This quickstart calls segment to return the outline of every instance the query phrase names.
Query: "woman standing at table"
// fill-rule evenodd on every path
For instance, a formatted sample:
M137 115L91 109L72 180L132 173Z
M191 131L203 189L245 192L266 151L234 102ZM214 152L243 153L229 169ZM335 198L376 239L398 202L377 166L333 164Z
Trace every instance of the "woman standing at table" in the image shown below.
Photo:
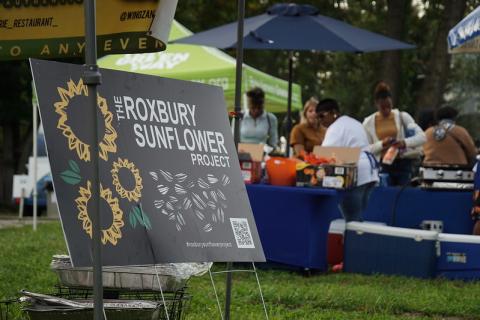
M267 144L276 149L278 142L278 134L277 129L278 125L278 121L275 115L265 110L265 94L262 88L256 87L247 92L248 106L249 111L244 116L240 123L240 141L244 143L263 144Z
M363 123L370 143L370 151L379 159L381 159L389 147L394 146L400 151L399 154L391 164L381 164L381 172L388 174L389 185L405 185L410 181L413 169L413 165L415 160L420 158L422 154L422 146L426 140L423 130L417 125L412 117L408 113L393 108L390 87L384 82L379 82L375 88L374 97L376 107L378 111L365 118Z
M360 122L348 116L341 114L338 104L335 99L323 99L318 104L316 110L320 123L327 128L324 140L321 146L332 147L356 147L362 150L357 166L357 186L347 190L344 195L339 205L342 214L347 222L354 221L362 221L362 213L366 208L371 193L378 180L378 171L376 167L376 162L372 154L368 153L369 142L364 128Z
M302 115L301 122L293 127L290 137L290 144L293 148L295 156L299 156L303 152L311 153L315 145L321 145L325 135L326 129L321 125L316 113L316 107L319 101L312 97L305 103Z

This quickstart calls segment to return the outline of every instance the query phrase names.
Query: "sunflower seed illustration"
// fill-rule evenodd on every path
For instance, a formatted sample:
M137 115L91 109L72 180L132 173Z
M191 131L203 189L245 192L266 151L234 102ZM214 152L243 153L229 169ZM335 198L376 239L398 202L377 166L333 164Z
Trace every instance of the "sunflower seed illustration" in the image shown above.
M179 194L185 194L188 192L183 188L184 187L178 184L175 184L174 188L176 193Z
M171 203L175 203L179 200L177 198L173 196L169 196L169 200Z
M164 178L166 180L169 182L172 182L173 181L173 177L170 172L164 171L160 169L159 171L160 173Z
M223 224L225 220L224 219L224 210L221 208L219 208L217 212L219 215L219 219Z
M227 175L223 175L222 180L222 185L225 186L229 184L230 182L230 180L228 176Z
M169 213L164 209L161 210L162 214L167 215L169 215Z
M190 209L192 205L192 201L188 198L185 198L183 201L183 208L186 210Z
M172 206L171 202L166 202L166 208L171 211L175 210L174 209L173 204Z
M218 182L218 179L212 174L208 174L207 177L207 179L210 184L214 184Z
M203 200L198 194L194 193L192 193L192 200L197 201L198 201L198 204L199 202L202 208L199 209L202 209L206 207L206 203Z
M154 200L154 206L158 209L160 209L164 204L164 200Z
M217 222L217 218L215 214L213 212L212 215L212 220L215 224Z
M207 204L212 210L215 210L216 208L216 204L212 201L208 201Z
M178 220L181 225L185 225L186 223L182 214L180 213L178 213Z
M152 171L153 172L149 172L150 175L154 181L158 181L158 177L157 173Z
M212 227L211 224L206 224L203 228L203 229L205 232L209 232L212 231Z
M202 193L204 197L204 198L208 200L208 195L206 191L203 191Z
M210 188L209 184L202 179L203 178L198 178L197 182L199 187L203 189L207 189Z
M195 209L194 211L196 215L200 220L204 220L205 216L204 215L201 211Z
M182 173L177 173L179 174L175 174L175 177L176 181L177 181L181 183L185 181L186 180L188 176L186 174Z
M166 195L168 193L169 189L169 187L164 185L160 185L162 184L158 185L157 184L157 189L162 195Z
M226 198L222 191L219 189L217 189L217 194L221 199L226 200Z
M204 208L196 198L192 198L192 200L195 205L198 209L203 210Z
M213 198L215 202L218 202L218 198L216 192L212 190L211 192L210 190L210 194L212 198Z
M195 187L195 182L193 181L191 181L187 183L187 188L191 189L191 188Z

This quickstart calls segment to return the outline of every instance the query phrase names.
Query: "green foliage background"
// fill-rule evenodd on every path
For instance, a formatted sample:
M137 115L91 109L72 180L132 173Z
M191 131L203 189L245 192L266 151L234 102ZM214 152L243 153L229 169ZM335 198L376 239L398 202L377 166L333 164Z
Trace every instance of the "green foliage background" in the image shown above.
M359 54L314 52L301 51L295 53L294 81L301 84L304 102L311 96L322 97L333 97L340 101L344 111L360 120L374 111L372 97L374 85L379 79L379 71L382 66L382 53ZM400 40L417 45L417 49L401 51L401 82L399 86L399 107L415 115L424 107L416 104L422 82L427 72L427 63L431 57L436 32L443 16L446 1L438 0L408 1L405 35ZM358 27L384 34L387 22L387 0L368 0L346 1L348 0L310 1L306 0L300 3L311 4L319 8L321 14L344 21ZM217 0L185 0L179 2L175 18L194 32L201 31L237 20L237 2ZM460 98L449 93L453 90L460 91L470 97L480 85L478 77L480 64L477 55L457 55L453 60L444 100L461 108L466 112L477 112L479 107L479 98L469 100L469 105L465 106ZM245 50L244 59L246 63L268 73L284 79L288 78L288 52L278 51ZM259 1L246 1L246 18L264 13L269 6L280 1L263 0ZM480 4L479 0L467 0L466 14ZM227 51L235 57L235 50ZM212 8L221 8L221 10L212 10Z

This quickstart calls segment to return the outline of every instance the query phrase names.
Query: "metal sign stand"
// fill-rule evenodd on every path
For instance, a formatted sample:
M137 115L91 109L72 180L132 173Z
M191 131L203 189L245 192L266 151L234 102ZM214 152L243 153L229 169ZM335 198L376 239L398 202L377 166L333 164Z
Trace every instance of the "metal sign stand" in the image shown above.
M161 283L159 275L157 268L157 266L155 263L154 267L156 275L156 277L161 295L162 301L163 304L166 317L167 320L170 320L169 313L167 307L166 301L164 295Z
M92 215L93 235L92 239L93 255L93 274L94 320L103 320L105 316L103 301L103 288L102 273L101 250L101 236L99 204L100 195L99 190L98 139L97 102L97 87L101 82L101 75L98 69L97 62L96 29L96 0L84 0L85 30L85 41L86 45L85 54L85 69L83 77L83 81L87 85L89 106L87 108L90 114L88 118L92 119L93 135L93 143L91 143L91 164L94 169L92 179Z
M234 136L235 150L238 151L238 144L240 140L240 121L241 103L242 81L243 53L243 39L244 27L245 5L245 0L238 0L238 17L237 32L236 63L235 95L234 116ZM232 276L231 272L227 272L232 268L232 263L228 261L227 265L226 288L225 311L225 319L230 320L230 305L232 281Z
M259 279L257 271L254 262L252 262L252 270L248 270L238 269L235 270L231 268L231 263L229 263L230 265L230 269L224 270L226 271L211 272L210 268L209 271L210 278L216 299L217 304L219 313L222 320L226 320L226 314L224 318L224 316L222 312L218 295L214 281L213 276L215 274L221 274L225 273L231 277L233 272L241 272L254 273L256 278L256 280L259 290L259 292L263 307L265 315L265 317L267 320L269 319L267 310L264 298Z

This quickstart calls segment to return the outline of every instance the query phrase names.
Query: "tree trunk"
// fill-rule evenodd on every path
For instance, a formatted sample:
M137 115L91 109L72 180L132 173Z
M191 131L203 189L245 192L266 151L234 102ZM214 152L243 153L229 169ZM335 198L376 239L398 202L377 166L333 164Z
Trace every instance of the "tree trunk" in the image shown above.
M398 105L400 93L401 63L401 50L395 50L393 51L387 51L383 53L381 69L379 73L379 79L384 81L390 85L392 90L392 98L394 106ZM411 5L410 0L388 0L388 10L386 24L386 35L395 39L400 40L404 38L405 28L405 23L409 5Z
M449 66L451 57L447 50L447 36L450 29L460 21L464 14L466 6L466 1L450 0L444 0L444 10L443 17L439 23L439 27L436 34L434 46L427 65L427 73L419 91L416 104L418 109L434 109L439 107L443 101L443 96L450 70Z
M15 166L14 153L14 148L15 132L16 128L13 123L5 123L3 126L3 148L1 155L1 167L2 169L0 175L0 192L1 202L6 204L11 203L12 195L12 190L14 170Z

